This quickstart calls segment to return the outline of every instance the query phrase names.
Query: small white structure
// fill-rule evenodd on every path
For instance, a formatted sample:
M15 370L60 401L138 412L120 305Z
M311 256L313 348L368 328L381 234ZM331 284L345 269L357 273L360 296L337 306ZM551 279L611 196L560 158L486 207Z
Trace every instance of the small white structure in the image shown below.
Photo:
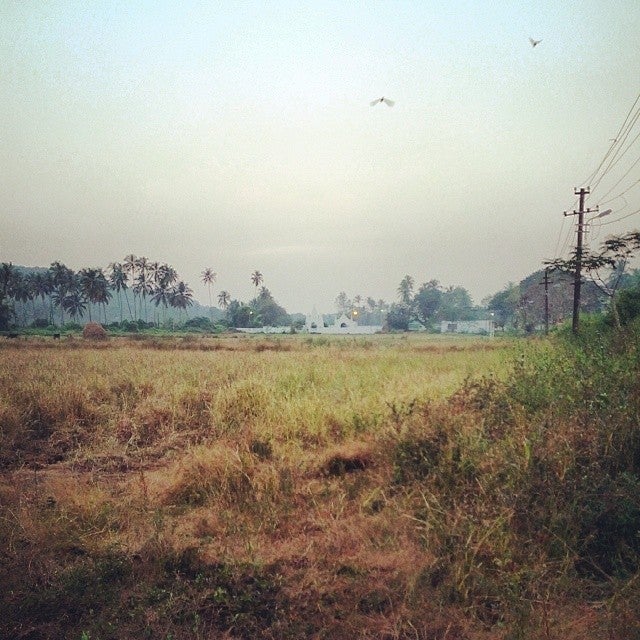
M354 320L350 318L343 312L335 321L334 328L347 329L351 329L358 326Z
M493 320L475 320L473 321L441 321L440 332L445 333L481 334L493 335L494 328L493 324Z
M332 325L326 326L323 316L316 311L315 306L313 310L306 318L304 330L309 333L337 335L339 334L360 335L369 335L378 333L383 330L381 325L372 325L360 326L354 320L343 313L336 319Z
M305 320L304 331L311 333L318 333L318 330L324 328L324 320L322 315L318 313L317 309L314 307L311 314L307 315Z
M253 334L284 334L291 333L291 326L262 326L264 327L250 328L243 328L237 327L236 331L244 333Z

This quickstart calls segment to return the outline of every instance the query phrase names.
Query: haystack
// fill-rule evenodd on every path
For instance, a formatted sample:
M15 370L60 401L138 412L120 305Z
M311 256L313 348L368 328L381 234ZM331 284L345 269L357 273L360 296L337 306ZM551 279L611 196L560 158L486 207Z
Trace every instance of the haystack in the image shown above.
M83 335L83 338L90 340L106 340L108 336L106 331L101 324L94 322L88 322L84 327L82 335Z

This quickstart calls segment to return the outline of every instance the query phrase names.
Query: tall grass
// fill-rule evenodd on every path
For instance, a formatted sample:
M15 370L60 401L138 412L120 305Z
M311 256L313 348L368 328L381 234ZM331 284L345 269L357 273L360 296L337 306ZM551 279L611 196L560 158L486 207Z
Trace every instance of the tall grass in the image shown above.
M222 338L152 344L120 340L95 347L36 342L0 346L0 465L0 540L5 551L0 571L0 636L12 637L309 638L628 638L639 637L638 532L640 528L637 331L621 337L594 325L577 341L565 336L531 343L373 336L359 340L288 336L276 339Z

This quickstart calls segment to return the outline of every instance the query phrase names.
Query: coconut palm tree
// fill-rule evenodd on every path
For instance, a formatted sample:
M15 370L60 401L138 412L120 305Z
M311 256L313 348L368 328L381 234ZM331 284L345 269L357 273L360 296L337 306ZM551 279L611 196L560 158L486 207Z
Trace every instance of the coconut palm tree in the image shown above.
M155 281L157 285L163 284L168 286L172 285L176 283L178 279L178 274L176 270L166 263L161 265L158 270L158 276L156 281Z
M166 310L170 304L172 292L168 284L164 282L160 282L154 289L153 293L150 298L157 308L161 305L163 309L163 322L166 322Z
M231 300L230 295L226 290L224 290L219 293L217 300L218 298L218 303L223 309L227 309L229 305Z
M163 321L166 321L166 309L170 303L170 293L173 285L178 279L178 273L174 268L167 264L153 263L150 267L150 271L153 281L151 295L151 299L154 303L156 308L161 305L163 306ZM160 323L159 315L156 322Z
M91 311L92 305L96 303L96 298L98 297L101 286L99 282L100 276L105 277L101 269L93 268L84 268L78 273L79 279L80 289L84 297L88 303L89 321L92 321L92 315Z
M17 320L15 305L16 302L21 303L22 317L22 325L26 327L27 321L27 304L32 298L28 281L26 277L19 272L16 272L13 277L13 283L10 291L10 295L13 300L13 313Z
M170 293L170 302L171 306L178 308L186 312L187 307L193 305L193 292L189 286L182 281L179 281L173 288Z
M263 275L259 270L255 270L251 275L251 280L254 285L256 288L261 284L263 283L264 279Z
M0 328L4 330L9 328L9 325L11 317L11 309L8 303L9 295L14 269L12 263L2 263L0 266Z
M128 281L134 283L136 275L138 258L134 254L130 254L124 257L123 263L123 267L124 271L127 275ZM134 321L137 319L136 296L136 292L132 286L133 292L133 314L132 318Z
M42 291L40 294L43 299L43 304L45 301L45 296L48 303L48 321L50 325L54 325L54 306L52 296L55 286L54 277L51 269L50 269L43 273L43 278ZM42 292L44 292L44 297L42 293Z
M87 299L81 291L80 286L76 286L65 296L62 302L62 305L75 321L79 316L82 317L87 307Z
M0 317L2 320L3 326L7 326L11 318L15 311L14 306L9 304L9 301L12 297L13 284L16 272L12 263L2 263L0 270Z
M34 274L33 283L34 294L36 298L40 297L42 301L42 305L44 306L46 298L50 295L53 289L53 285L51 277L51 273L49 271L45 272L39 272Z
M128 284L127 274L124 267L121 263L114 262L109 265L110 272L109 277L109 283L111 288L116 291L118 295L120 314L120 322L123 322L122 290L124 292L131 319L133 320L133 315L127 294Z
M147 296L151 295L154 290L154 286L146 270L140 270L136 278L133 288L134 292L136 292L140 301L140 318L144 316L144 320L147 321L147 306L146 302Z
M52 301L60 310L60 321L62 326L64 323L64 315L65 307L63 303L65 298L71 290L74 284L75 275L73 271L58 261L51 263L49 270L51 274L53 284Z
M99 268L93 293L92 302L102 306L105 325L107 322L107 317L106 308L112 296L110 290L109 283L103 270Z
M217 278L217 274L210 268L206 268L201 274L202 282L207 285L209 298L209 303L211 320L213 323L213 306L211 294L211 287L215 282Z
M3 262L0 266L0 299L8 296L12 281L15 271L15 267L10 263Z
M413 293L415 281L410 275L406 275L402 280L399 285L397 291L399 295L402 302L407 305L411 303L411 298Z
M37 272L30 272L25 275L24 280L24 285L27 291L28 295L28 299L31 303L31 308L32 322L36 317L36 299L38 295L36 291L36 280Z
M149 272L149 261L145 256L141 256L136 259L137 276L135 279L134 289L138 294L140 302L140 317L144 316L145 322L147 319L147 307L146 302L147 296L151 294L153 290L153 284Z
M157 283L160 276L162 266L159 262L155 261L150 263L149 263L147 268L150 278L153 283Z

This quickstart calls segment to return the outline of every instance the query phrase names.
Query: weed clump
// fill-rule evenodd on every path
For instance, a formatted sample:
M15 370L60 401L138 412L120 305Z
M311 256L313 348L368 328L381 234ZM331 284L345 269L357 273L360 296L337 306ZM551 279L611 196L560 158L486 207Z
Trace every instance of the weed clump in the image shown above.
M268 440L263 439L259 438L253 438L249 444L249 448L250 452L259 458L263 460L268 460L272 459L273 455L273 447L272 443Z
M371 467L374 463L374 452L369 444L358 442L351 442L332 449L327 455L321 466L322 473L327 476L340 476L358 471L363 471Z
M399 438L393 450L394 483L400 484L425 479L431 474L437 471L448 440L447 435L441 431L428 434L408 433Z
M195 506L202 505L211 500L220 500L227 504L235 504L245 501L251 494L251 480L249 476L247 463L238 452L222 445L210 447L200 446L194 448L177 463L169 474L169 485L164 492L163 502L167 504Z

